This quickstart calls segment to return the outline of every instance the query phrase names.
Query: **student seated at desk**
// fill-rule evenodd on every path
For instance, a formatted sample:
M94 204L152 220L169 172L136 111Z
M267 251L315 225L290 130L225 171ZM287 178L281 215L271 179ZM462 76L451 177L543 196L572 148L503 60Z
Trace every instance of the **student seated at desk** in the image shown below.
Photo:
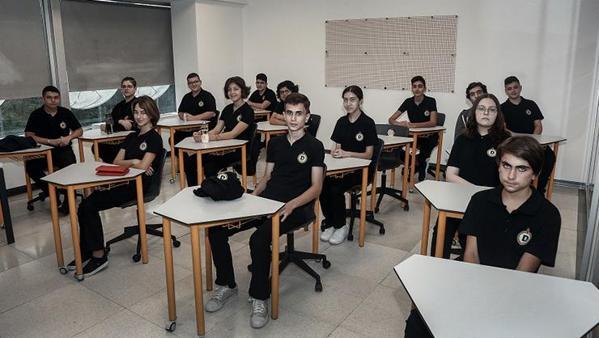
M277 89L277 95L279 99L275 107L270 116L269 124L276 125L285 125L286 123L284 114L285 104L285 100L288 95L292 93L297 93L299 90L299 86L294 84L291 80L287 80L278 84Z
M331 137L334 142L331 151L332 157L353 157L367 159L371 159L378 139L374 120L365 114L361 108L363 100L363 92L358 86L352 85L344 89L342 93L343 106L347 114L338 119ZM345 192L352 187L361 183L362 173L353 172L340 178L334 177L326 177L320 199L321 208L325 219L323 223L326 228L321 235L321 241L327 241L334 245L341 244L348 237L349 227L346 222Z
M467 184L472 184L480 186L496 187L500 184L496 159L497 147L511 135L506 130L498 99L492 94L481 94L474 102L469 115L474 117L467 120L467 129L454 142L447 165L446 174L448 182ZM449 258L452 239L460 224L460 220L453 218L447 218L443 258ZM431 243L436 243L437 227L435 226ZM464 248L466 243L466 236L460 236L461 247Z
M247 102L253 109L258 110L263 110L272 111L277 104L276 95L272 90L267 87L267 77L264 73L260 73L256 75L256 90L252 93Z
M212 129L216 126L218 120L215 98L211 93L202 88L202 81L197 73L191 73L187 75L187 84L190 92L184 95L178 108L178 115L180 119L185 121L208 120L209 121L209 128ZM174 135L174 143L176 144L193 134L191 131L176 131Z
M226 106L221 113L217 123L213 129L209 131L209 140L211 141L235 139L250 140L249 126L255 123L254 118L254 111L244 100L249 95L249 87L245 86L245 81L239 76L228 78L224 87L224 92L225 98L229 99L233 102ZM237 151L220 155L207 154L202 156L205 176L207 177L216 175L218 171L241 159L241 153ZM197 168L196 155L186 156L185 170L188 186L193 186L197 185ZM193 135L195 142L201 142L201 134L196 131Z
M435 99L424 94L426 90L426 84L425 79L421 76L416 76L411 79L411 85L413 96L405 100L394 114L387 120L390 124L412 128L435 127L437 122L437 108ZM437 144L438 134L419 137L417 145L420 152L417 156L417 164L419 176L419 181L424 180L426 175L426 161ZM397 121L406 111L410 121Z
M123 96L123 100L118 103L111 111L111 115L113 123L113 131L115 132L132 130L136 128L131 105L132 100L136 98L135 97L137 86L136 80L132 77L126 77L121 80L120 91ZM101 143L98 145L99 155L103 162L112 163L117 154L120 149L120 145L116 144Z
M468 85L466 92L466 97L469 101L470 104L474 104L475 100L482 94L487 94L487 86L480 82L473 82ZM458 115L454 132L454 141L462 134L464 133L467 128L467 122L471 116L471 109L465 109Z
M509 76L504 80L505 92L508 97L506 101L501 104L501 109L504 115L506 122L507 129L515 133L536 134L542 134L543 130L542 121L544 117L538 106L534 101L526 99L521 96L522 87L518 78L514 76ZM544 194L546 186L556 161L555 153L550 148L545 146L544 149L544 160L542 169L538 176L538 182L537 189Z
M267 149L267 154L265 175L252 194L286 203L280 213L280 231L281 235L306 223L310 217L304 206L318 198L322 186L324 171L324 148L321 142L305 132L304 127L309 115L310 102L304 94L294 93L287 96L285 115L288 127L288 134L271 140ZM228 299L238 293L235 279L231 253L227 238L236 233L254 227L258 228L250 238L252 276L249 291L252 311L250 321L251 328L261 328L269 321L267 300L270 295L270 275L272 229L271 218L262 218L245 223L239 228L220 227L210 228L209 236L217 277L215 282L217 288L205 306L206 312L214 312L220 310Z
M95 274L105 268L108 264L101 219L99 212L119 206L137 198L135 181L131 181L127 184L119 185L107 190L96 190L81 202L78 209L78 216L80 231L80 242L82 259L84 263L83 274L86 278ZM161 136L153 129L161 116L154 100L148 96L141 96L132 102L135 123L140 129L128 135L124 142L120 145L120 149L113 163L121 166L146 170L142 180L144 192L148 187L151 175L159 170L160 157L163 148ZM68 263L68 270L75 270L75 262Z
M535 140L526 136L514 136L503 142L497 149L497 161L499 165L499 178L502 185L494 189L478 192L472 197L466 210L459 231L467 236L464 262L537 273L541 264L554 267L561 224L560 214L556 207L539 192L530 186L541 170L544 156L542 146ZM414 308L406 322L405 337L432 337L418 312Z
M70 141L81 136L83 131L81 125L73 113L68 109L60 106L60 92L55 86L47 86L42 91L43 106L33 111L29 117L25 129L25 137L31 137L39 144L49 145L55 147L51 150L53 165L57 168L63 168L71 164L76 163L76 158ZM27 160L25 166L28 174L31 178L40 188L45 196L48 196L48 184L40 179L46 175L47 163L45 158ZM62 213L68 213L68 205L65 198L59 209Z

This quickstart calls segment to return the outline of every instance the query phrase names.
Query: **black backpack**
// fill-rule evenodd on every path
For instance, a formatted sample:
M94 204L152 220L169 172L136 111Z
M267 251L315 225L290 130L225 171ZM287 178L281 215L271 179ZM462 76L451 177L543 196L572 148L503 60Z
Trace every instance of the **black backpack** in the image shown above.
M35 141L32 137L24 137L12 135L9 135L4 138L0 140L0 152L9 152L37 147L37 143Z

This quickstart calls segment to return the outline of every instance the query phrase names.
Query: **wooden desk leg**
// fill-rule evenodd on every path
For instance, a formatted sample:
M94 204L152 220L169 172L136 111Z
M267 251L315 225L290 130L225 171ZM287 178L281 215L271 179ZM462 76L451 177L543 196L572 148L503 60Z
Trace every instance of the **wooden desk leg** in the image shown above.
M247 191L247 153L246 144L244 144L241 149L241 156L242 176L242 184L245 190Z
M82 273L82 262L80 246L77 213L77 208L75 198L75 189L71 186L67 188L67 194L69 209L69 214L70 218L72 239L75 258L76 268L75 277L78 281L82 281L84 277Z
M171 228L171 223L169 219L163 218L163 236L164 253L165 265L166 281L167 291L168 311L168 315L169 321L173 322L176 321L176 303L175 292L174 279L173 258L172 253Z
M61 273L66 273L67 271L64 266L64 260L62 243L61 236L58 213L56 188L53 184L49 184L49 196L51 213L52 227L54 239L55 249L57 261L58 266Z
M423 255L427 255L428 240L430 228L430 223L431 203L427 200L425 199L424 203L423 212L423 221L422 228L421 243L421 247L420 254Z
M436 165L435 174L435 178L438 182L440 179L440 174L441 160L443 141L444 132L442 131L438 133L439 137L438 136L437 154Z
M197 171L196 169L197 175L197 184L200 186L204 178L204 174L202 160L202 154L201 152L197 152L196 155L196 161Z
M179 169L181 173L179 176L180 189L184 189L185 188L186 174L185 176L184 165L184 153L182 149L179 149L178 154Z
M203 300L202 278L201 273L201 246L199 236L199 227L197 226L191 226L191 239L192 261L193 269L194 291L195 299L196 321L197 334L204 337L205 331Z
M394 167L390 172L390 178L389 187L394 188L395 188L396 170Z
M79 157L79 161L81 162L85 162L84 152L83 143L81 140L76 141L78 142Z
M25 172L26 190L27 196L27 200L30 201L33 199L32 190L31 178L27 172L27 169L25 165L24 167Z
M547 190L547 200L551 200L554 184L554 178L557 165L557 158L559 147L559 143L554 143L553 148L556 160L550 176L549 178Z
M93 142L94 146L94 157L96 161L100 161L99 148L99 142L97 141L95 141Z
M362 187L361 191L360 214L359 237L359 246L362 247L364 246L365 235L366 213L367 186L368 182L367 183L368 177L368 167L362 168Z
M375 172L373 175L373 181L371 187L370 209L370 210L373 214L375 210L376 201L377 181L377 171L375 171Z
M209 228L205 228L204 230L205 234L205 253L206 275L206 290L208 291L212 291L213 287L213 283L212 262L212 258L211 247L209 239Z
M174 130L173 128L169 128L169 132L170 136L169 140L171 151L171 183L174 183L177 172L176 163L176 155L174 139Z
M407 199L408 182L409 170L409 153L411 149L410 144L406 144L405 148L404 161L403 174L402 181L402 197Z
M447 216L446 212L442 211L439 211L438 223L436 243L431 244L436 246L435 247L435 257L443 257L444 243L445 234L446 230L446 222Z
M149 260L148 254L147 237L146 231L145 212L145 208L143 195L142 174L136 178L137 209L138 211L139 228L139 232L141 248L142 263L147 264Z
M270 132L265 132L265 147L266 149L270 140Z
M47 164L48 169L47 169L49 174L53 173L53 162L51 150L47 150L46 154L46 158Z
M280 222L279 211L272 216L272 249L271 282L271 318L274 320L278 319L279 293L279 240Z
M410 174L410 191L413 191L415 183L415 174L416 158L418 135L413 135L413 141L411 149L411 153Z
M316 254L319 252L319 248L320 218L320 203L318 199L315 202L314 208L315 218L313 223L312 236L312 253Z

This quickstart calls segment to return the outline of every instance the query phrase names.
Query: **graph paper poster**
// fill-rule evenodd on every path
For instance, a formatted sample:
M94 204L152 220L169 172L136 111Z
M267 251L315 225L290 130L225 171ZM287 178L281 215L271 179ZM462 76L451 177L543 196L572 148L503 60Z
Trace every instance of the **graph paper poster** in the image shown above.
M454 92L457 30L457 15L447 15L445 16L407 17L341 20L329 20L325 22L326 30L326 50L325 85L331 87L343 87L353 84L366 88L410 90L410 78L420 74L426 79L428 90L435 92Z

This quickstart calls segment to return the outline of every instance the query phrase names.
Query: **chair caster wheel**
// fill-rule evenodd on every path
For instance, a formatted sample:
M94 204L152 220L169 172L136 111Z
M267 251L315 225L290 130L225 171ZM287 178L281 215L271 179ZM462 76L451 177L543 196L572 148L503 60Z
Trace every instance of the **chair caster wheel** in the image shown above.
M320 281L317 281L315 285L315 291L318 292L322 292L322 288L323 289L322 285Z
M330 261L326 260L323 260L322 263L323 268L325 269L329 269L331 265Z
M348 241L353 241L354 237L353 234L350 233L347 238Z
M105 246L105 254L108 255L110 253L111 249L111 248L107 246L106 248Z
M180 241L176 240L173 240L173 246L176 248L180 247L181 244Z
M382 235L386 234L385 233L385 228L381 227L379 230L379 234Z
M374 213L379 213L379 209L380 210L377 206L374 210Z
M172 322L168 322L165 328L166 331L170 332L174 332L176 329L176 322L174 321L170 321Z
M170 184L174 184L175 183L175 179L173 178L172 178L169 180Z
M59 270L60 274L64 275L68 273L68 269L65 267L60 267Z
M32 204L28 203L27 205L27 209L28 211L32 211L34 210L34 206Z
M77 281L80 282L84 280L84 278L83 274L79 275L75 274L74 276Z
M246 266L248 267L247 268L249 272L252 272L252 265L250 264Z
M141 258L141 255L139 254L135 254L132 256L132 260L135 262L139 262Z

